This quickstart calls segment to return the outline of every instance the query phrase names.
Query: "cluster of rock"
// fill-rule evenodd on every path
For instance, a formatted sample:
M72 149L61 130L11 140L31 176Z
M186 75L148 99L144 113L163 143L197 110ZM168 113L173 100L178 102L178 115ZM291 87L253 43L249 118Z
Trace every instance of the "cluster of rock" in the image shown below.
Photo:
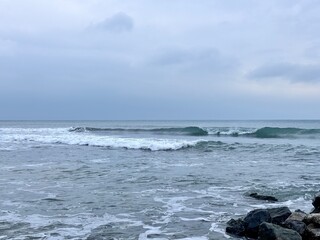
M226 232L231 235L239 237L244 237L262 240L320 240L320 194L314 198L312 203L315 208L310 214L305 213L299 210L292 212L287 207L283 207L266 209L257 209L250 212L243 218L233 219L227 222Z

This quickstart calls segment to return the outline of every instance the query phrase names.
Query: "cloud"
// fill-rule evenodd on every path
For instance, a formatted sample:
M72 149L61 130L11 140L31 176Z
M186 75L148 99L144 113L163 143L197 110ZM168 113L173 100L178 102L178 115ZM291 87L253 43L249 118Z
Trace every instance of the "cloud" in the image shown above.
M92 110L92 119L96 116L109 117L92 108L96 104L109 107L107 112L121 118L142 118L146 116L157 118L170 118L169 111L151 111L153 102L157 102L159 110L174 106L175 117L182 116L189 119L197 115L193 112L188 113L191 102L196 110L200 107L211 110L199 112L199 118L216 118L215 113L222 117L228 117L231 110L244 109L265 109L276 96L278 102L287 99L288 106L293 104L289 101L303 102L309 99L310 106L316 109L319 104L320 77L320 33L318 29L320 2L313 0L275 0L265 1L243 0L235 1L203 0L200 5L197 0L165 0L161 1L139 0L103 0L87 1L69 0L43 1L33 0L13 1L0 1L0 89L1 115L10 119L10 108L20 112L25 108L36 118L41 115L41 111L33 107L36 102L47 103L54 109L61 109L65 106L79 118L86 117L76 102L91 105L87 108ZM129 111L142 103L151 104L136 113ZM286 114L286 105L281 109L275 100L272 108L280 112ZM51 113L60 118L67 118L64 112L56 110ZM250 110L241 116L248 118L254 117L256 111ZM27 108L18 104L24 104L26 99L31 99ZM123 104L113 108L112 104L122 101ZM304 114L300 111L294 109L300 117ZM183 116L180 109L187 106ZM10 103L17 101L16 108Z
M266 64L259 67L255 69L248 74L248 77L252 79L275 79L281 78L279 79L287 80L293 82L320 82L320 65L312 64L304 64L282 63L277 63L275 64Z
M170 49L162 50L154 56L150 61L154 66L167 69L170 68L176 71L189 76L191 75L199 78L207 75L211 77L213 75L223 75L227 76L235 72L239 65L238 61L234 58L226 56L220 53L217 49L211 48L196 49L192 48L186 49L174 48Z
M95 24L90 25L88 29L93 29L103 31L119 33L123 32L127 32L132 30L134 26L134 20L128 15L122 12L116 14L111 17L107 18L104 20Z

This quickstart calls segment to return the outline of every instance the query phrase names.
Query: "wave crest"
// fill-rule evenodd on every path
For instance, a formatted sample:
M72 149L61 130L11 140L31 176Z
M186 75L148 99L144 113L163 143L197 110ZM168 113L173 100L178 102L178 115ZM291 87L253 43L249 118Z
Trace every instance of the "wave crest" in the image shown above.
M289 128L269 127L265 127L257 130L253 133L248 135L250 135L259 138L290 138L309 137L313 137L320 136L320 129L309 129L293 128Z
M147 132L159 134L179 135L198 136L204 136L208 135L208 132L200 127L191 126L189 127L185 127L163 128L155 128L151 129L135 128L104 128L82 127L73 127L68 130L71 132L95 132L106 133L111 132L109 133L123 132L136 133L143 132Z

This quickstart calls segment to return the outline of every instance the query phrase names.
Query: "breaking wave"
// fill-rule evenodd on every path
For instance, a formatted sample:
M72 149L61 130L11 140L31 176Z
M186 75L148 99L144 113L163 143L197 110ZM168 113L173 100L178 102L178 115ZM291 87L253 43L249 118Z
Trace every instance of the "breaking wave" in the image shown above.
M287 128L269 127L265 127L257 130L251 134L247 135L259 138L309 138L315 138L320 137L320 129L311 129L291 128Z
M10 151L11 148L32 146L38 144L57 144L76 145L115 148L136 149L156 151L166 150L166 151L192 148L205 150L217 147L227 144L220 141L219 136L251 138L261 138L259 139L269 138L298 139L296 138L320 139L320 129L285 128L271 127L265 127L257 129L241 128L205 128L195 127L173 128L139 129L107 128L89 128L78 127L74 128L47 128L29 129L15 128L0 129L0 151ZM134 132L152 132L153 134L147 137L145 135L135 136L131 134L127 135L125 131ZM165 134L176 135L181 135L194 136L185 138L177 137L166 137ZM108 134L113 131L119 131L124 134L115 135ZM95 132L103 132L103 134L95 134Z
M226 136L237 137L242 136L246 137L259 138L287 138L291 139L296 138L320 138L320 129L313 129L291 128L269 127L262 127L264 128L255 129L237 128L239 129L230 128L226 128L218 129L214 128L209 130L209 135Z
M200 139L196 140L175 139L155 138L139 138L117 137L108 136L92 135L82 135L70 133L60 134L47 134L42 132L41 134L36 134L32 133L26 134L13 134L1 137L0 140L4 142L9 142L13 143L18 146L25 146L29 145L31 146L39 144L46 144L53 145L58 144L71 145L88 146L99 147L114 148L135 149L155 151L164 151L177 150L194 147L203 142L208 142Z
M204 136L208 135L208 132L200 127L191 126L189 127L185 127L165 128L158 128L148 129L138 128L134 129L130 128L103 128L83 127L73 127L68 130L71 132L102 132L106 133L110 132L130 132L132 133L147 132L159 134L181 135L196 136Z

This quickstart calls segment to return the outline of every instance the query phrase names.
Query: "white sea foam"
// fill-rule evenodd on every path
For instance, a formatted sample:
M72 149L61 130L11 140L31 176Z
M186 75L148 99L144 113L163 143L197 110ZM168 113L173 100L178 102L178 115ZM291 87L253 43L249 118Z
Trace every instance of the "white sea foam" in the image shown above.
M251 129L233 128L221 128L223 129L215 128L205 128L205 130L209 132L207 133L210 135L225 135L230 136L245 135L254 133L257 129Z
M312 209L312 205L310 204L310 200L307 200L302 197L299 197L299 198L291 200L288 200L284 202L269 203L259 204L249 205L252 206L254 209L259 208L272 208L286 206L291 209L293 210L295 209L299 209L306 212L310 212Z
M148 238L148 235L155 234L160 234L163 232L160 229L160 227L144 226L144 228L149 229L145 232L140 234L139 236L139 240L146 240L151 238ZM157 240L165 240L168 238L157 238Z
M19 143L18 146L22 145L22 143L28 143L32 145L32 143L53 144L83 145L102 147L118 148L137 149L141 149L154 151L163 150L176 150L193 146L204 140L193 140L171 139L147 138L135 138L111 136L106 136L73 132L68 131L68 129L64 128L51 129L46 128L34 129L21 129L9 128L7 129L1 129L2 133L0 136L0 143L6 142Z
M179 240L207 240L209 239L205 236L200 236L202 237L192 237L182 238Z
M18 214L11 212L1 212L4 214L0 217L0 221L28 223L30 224L27 228L37 229L48 226L56 224L65 224L69 226L61 229L60 227L59 232L60 236L56 237L52 236L49 237L50 234L56 232L56 230L51 230L47 231L45 236L43 233L28 234L28 236L37 237L43 236L42 238L53 240L60 239L64 239L72 237L81 237L88 236L92 231L94 229L100 226L110 223L121 223L127 226L144 226L144 224L140 221L113 215L107 213L100 217L90 214L85 213L81 214L58 216L47 216L36 214L26 216L22 216ZM25 235L21 234L20 236L16 236L15 239L26 239Z
M230 237L230 236L226 234L224 228L220 227L219 224L215 223L212 223L211 226L210 231L217 232L217 233L221 233L224 237L229 239Z

